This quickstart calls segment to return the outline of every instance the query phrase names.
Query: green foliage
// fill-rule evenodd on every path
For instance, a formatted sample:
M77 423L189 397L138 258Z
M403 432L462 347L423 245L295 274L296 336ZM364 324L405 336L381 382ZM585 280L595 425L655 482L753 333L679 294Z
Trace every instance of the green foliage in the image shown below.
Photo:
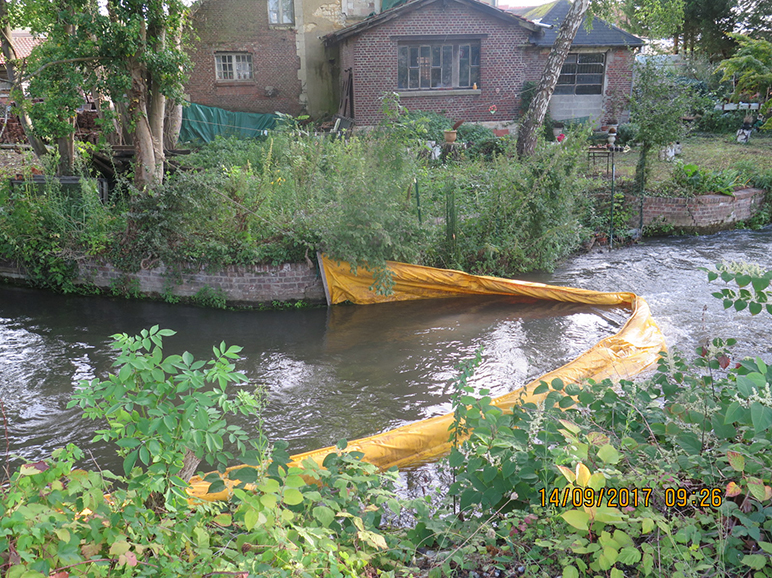
M640 190L644 191L647 173L647 161L652 149L680 139L684 129L681 119L689 109L692 97L689 89L677 83L674 77L665 70L659 67L652 58L636 65L636 83L631 102L631 121L638 126L637 140L642 143L639 162L636 168L636 182Z
M634 123L624 123L619 126L617 130L617 143L621 146L634 144L638 139L638 134L639 130L637 125Z
M709 133L735 133L742 124L745 116L748 114L748 110L727 111L709 109L703 113L697 122L696 130Z
M476 273L509 276L515 273L537 269L548 270L579 245L584 236L581 222L587 208L587 198L582 192L588 187L579 174L583 166L583 139L577 131L562 145L547 145L539 147L533 157L517 160L507 154L495 157L491 162L469 162L453 171L437 171L430 174L436 213L447 211L447 191L452 189L455 219L452 234L434 252L427 255L429 263Z
M529 401L515 405L510 415L493 406L484 389L476 397L466 383L470 370L463 368L454 401L456 419L450 430L457 443L448 459L455 478L449 492L461 514L431 525L432 539L440 544L459 534L479 549L480 543L499 552L496 561L516 558L535 576L691 576L706 572L725 577L744 575L751 569L767 576L772 570L772 451L772 367L759 358L742 360L733 367L729 352L736 341L715 339L697 350L698 358L690 363L677 352L663 352L656 374L644 381L591 382L581 387L556 380L538 385ZM708 277L739 285L740 293L714 293L739 312L754 303L753 314L767 307L771 272L734 264L721 266ZM459 548L467 556L471 548ZM459 434L470 433L465 441Z
M178 476L185 466L202 460L223 470L234 457L231 447L249 463L258 464L263 458L265 443L261 440L253 441L241 427L227 424L224 417L229 414L249 414L258 411L262 403L258 393L240 389L234 399L225 391L230 384L245 383L246 377L234 371L240 347L221 345L213 347L214 358L208 362L196 361L190 353L163 357L162 339L175 333L155 326L135 336L115 334L113 346L119 353L114 365L119 370L104 381L82 382L67 407L78 406L84 409L85 418L107 420L107 428L96 431L95 441L114 442L119 446L118 454L124 458L123 465L125 474L130 477L129 488L147 496L161 494L166 500L187 499L184 490L186 480L181 480ZM136 466L145 471L135 471Z
M732 57L722 61L717 70L723 73L722 81L734 81L734 90L733 97L735 101L752 99L757 100L767 94L772 84L772 43L765 40L755 39L739 34L730 35L738 42L739 47ZM765 128L771 127L768 119Z
M738 286L737 290L730 288L724 288L720 291L711 294L715 297L722 300L725 309L733 308L738 312L747 308L752 315L756 315L765 309L768 313L772 315L772 293L768 290L772 276L772 271L765 272L756 265L744 263L723 263L716 266L716 271L708 271L708 280L713 281L719 278L726 283L734 283Z
M353 453L327 455L322 467L310 460L304 462L302 468L284 466L280 455L274 454L269 475L255 482L255 491L235 490L234 524L241 530L235 545L243 551L257 551L247 559L251 562L250 571L257 575L293 576L298 570L309 576L333 576L354 578L363 575L366 566L384 568L393 567L409 557L412 546L396 532L383 530L383 517L390 511L392 516L400 513L404 504L393 491L397 472L378 473L377 468L361 461L362 454ZM338 447L345 450L345 442Z
M243 380L233 369L239 347L214 346L215 359L209 362L194 361L189 353L162 358L162 338L174 333L154 327L135 337L115 335L117 373L104 382L83 383L73 402L85 408L86 416L108 420L109 428L97 432L97 439L116 442L124 461L125 476L73 469L84 453L74 446L55 451L52 460L23 465L0 490L0 569L4 576L38 578L62 572L80 576L142 575L168 577L230 575L359 577L377 566L385 577L410 558L415 548L399 531L382 529L383 517L400 515L406 504L394 493L396 471L380 474L374 466L361 462L361 453L329 454L321 467L309 460L301 468L288 466L287 442L276 442L268 466L265 444L258 444L258 452L248 450L246 435L239 427L225 425L224 414L236 412L258 415L262 401L241 390L234 400L224 394L227 384ZM238 459L250 465L229 472L237 484L231 504L188 504L185 481L176 476L190 452L220 462L234 458L226 449L228 442L242 452ZM224 488L218 473L207 476L213 492ZM164 493L165 500L152 499L157 491Z
M727 169L719 171L710 171L701 169L694 163L685 164L679 160L674 165L672 176L675 185L691 194L696 195L711 193L718 193L734 197L734 187L739 183L740 172L735 169Z
M214 288L207 286L197 291L195 295L191 299L193 303L202 307L207 307L219 309L226 309L226 296L224 292L221 288Z
M49 179L42 183L28 181L22 186L12 187L6 182L0 193L0 256L22 264L34 285L69 292L75 291L76 261L79 257L101 255L125 222L116 214L116 207L102 204L94 180L82 179L79 188L64 188L54 179Z

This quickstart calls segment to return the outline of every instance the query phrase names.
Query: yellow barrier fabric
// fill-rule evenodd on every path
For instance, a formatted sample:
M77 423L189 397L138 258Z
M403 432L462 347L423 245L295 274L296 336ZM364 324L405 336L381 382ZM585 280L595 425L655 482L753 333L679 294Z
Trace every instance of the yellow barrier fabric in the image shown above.
M361 268L353 275L348 263L336 263L320 255L320 262L329 305L349 301L357 304L367 304L416 299L455 297L466 295L515 295L528 301L536 299L597 305L613 305L631 308L631 316L618 333L602 340L576 359L517 390L494 399L492 403L506 411L521 400L539 403L547 394L533 395L533 391L540 382L560 378L566 383L580 383L589 379L628 379L652 366L666 347L664 338L651 316L648 304L634 293L626 292L609 293L483 276L477 276L458 271L437 269L401 263L389 262L395 284L392 295L384 296L372 291L373 277ZM403 426L378 434L349 442L346 451L362 452L365 460L384 470L394 466L405 467L435 460L450 451L449 430L453 415L447 414ZM196 476L191 481L191 497L209 500L228 499L228 490L214 494L206 494L209 484ZM328 454L337 451L336 447L328 447L292 456L293 465L300 465L306 458L321 463Z

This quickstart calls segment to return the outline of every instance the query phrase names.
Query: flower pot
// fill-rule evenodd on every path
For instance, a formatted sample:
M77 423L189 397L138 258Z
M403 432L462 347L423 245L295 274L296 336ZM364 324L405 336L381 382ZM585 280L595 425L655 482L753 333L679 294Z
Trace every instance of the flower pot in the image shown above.
M444 133L445 142L448 143L453 143L456 141L457 135L457 131L453 130L445 130Z

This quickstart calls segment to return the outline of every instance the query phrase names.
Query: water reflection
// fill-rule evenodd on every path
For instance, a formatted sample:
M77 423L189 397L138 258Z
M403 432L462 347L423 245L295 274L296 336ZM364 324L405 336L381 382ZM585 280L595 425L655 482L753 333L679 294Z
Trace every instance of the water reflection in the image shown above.
M0 363L5 369L0 377L0 394L6 406L12 452L39 460L60 444L73 441L92 451L99 462L115 468L113 449L89 443L97 424L81 420L79 410L65 407L78 380L106 376L113 359L109 337L116 332L135 333L154 324L178 330L178 334L166 340L166 354L188 350L199 358L210 357L212 345L223 341L244 346L239 367L255 383L267 388L269 404L265 413L266 433L273 439L288 439L291 451L303 451L383 431L394 426L450 411L448 382L455 374L454 366L483 347L483 361L471 383L502 395L576 356L598 340L617 331L629 313L625 310L572 304L533 303L506 297L481 297L274 312L216 311L155 303L54 295L27 289L1 287L0 296Z

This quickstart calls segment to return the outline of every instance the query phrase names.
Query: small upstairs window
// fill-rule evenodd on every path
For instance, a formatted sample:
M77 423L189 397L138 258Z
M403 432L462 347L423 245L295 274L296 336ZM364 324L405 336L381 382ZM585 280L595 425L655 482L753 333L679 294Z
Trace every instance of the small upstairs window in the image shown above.
M294 13L293 0L268 0L269 23L272 25L290 25L294 24Z
M251 54L245 53L221 53L215 55L216 71L216 78L219 81L232 80L250 80L253 78L252 59Z

